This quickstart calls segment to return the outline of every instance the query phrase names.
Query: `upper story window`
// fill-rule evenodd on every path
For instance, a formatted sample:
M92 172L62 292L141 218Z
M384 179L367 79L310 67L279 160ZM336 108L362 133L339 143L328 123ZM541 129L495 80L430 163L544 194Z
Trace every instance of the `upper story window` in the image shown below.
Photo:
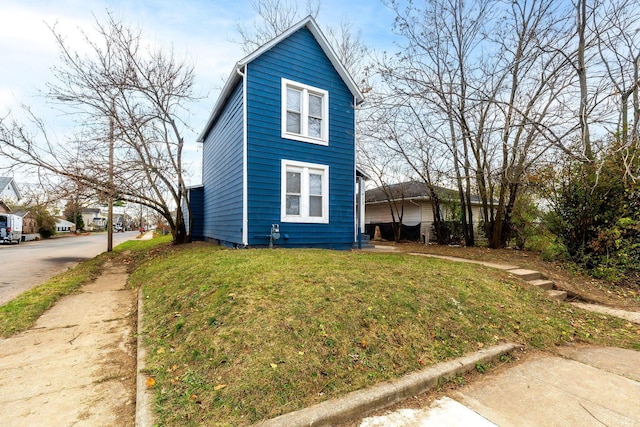
M282 78L282 137L285 138L324 145L328 145L328 117L328 92L323 90Z

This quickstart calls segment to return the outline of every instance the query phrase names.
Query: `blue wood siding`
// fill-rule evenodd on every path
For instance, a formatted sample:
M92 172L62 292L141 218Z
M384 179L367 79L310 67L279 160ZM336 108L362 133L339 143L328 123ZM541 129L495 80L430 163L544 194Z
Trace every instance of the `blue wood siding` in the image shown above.
M190 231L192 240L204 240L204 235L203 231L204 223L204 187L202 186L190 188L188 191L188 195L191 212L191 216L192 222ZM189 219L188 212L184 212L185 220L189 225Z
M248 150L247 154L248 180L248 236L250 246L268 245L267 237L272 223L280 224L281 234L289 238L276 241L276 246L295 247L310 246L346 249L352 246L354 238L354 216L355 166L353 96L309 31L303 28L257 58L248 65L247 78ZM329 165L329 224L280 223L281 163L282 159ZM283 78L329 91L329 146L324 146L281 138L281 82Z
M203 144L203 180L204 192L203 197L204 217L203 230L204 238L208 240L214 239L226 244L242 244L243 200L243 96L242 81L234 90L226 103L224 110L218 117Z

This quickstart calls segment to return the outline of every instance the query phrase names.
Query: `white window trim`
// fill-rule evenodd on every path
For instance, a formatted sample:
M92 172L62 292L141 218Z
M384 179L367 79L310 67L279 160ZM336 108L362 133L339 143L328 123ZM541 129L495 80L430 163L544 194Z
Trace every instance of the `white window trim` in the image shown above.
M329 95L328 91L282 78L281 95L281 134L282 138L311 143L322 145L329 145ZM302 91L301 110L301 134L287 132L287 87ZM322 138L317 138L308 136L308 99L309 93L323 97L322 125L321 130Z
M281 164L281 222L298 223L308 223L329 224L329 165L323 165L282 159ZM287 190L286 186L287 172L287 168L301 169L301 186L300 215L287 215L286 210L286 194ZM309 205L309 171L322 171L322 207L323 217L311 217L308 215Z

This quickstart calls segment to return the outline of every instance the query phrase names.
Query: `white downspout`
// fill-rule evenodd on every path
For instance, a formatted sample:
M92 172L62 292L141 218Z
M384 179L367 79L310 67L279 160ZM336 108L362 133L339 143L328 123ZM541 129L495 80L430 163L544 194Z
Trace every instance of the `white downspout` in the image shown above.
M246 78L247 66L244 64L244 73L238 66L235 71L241 76L243 84L243 106L242 110L243 118L243 164L242 205L243 203L242 212L243 217L242 222L242 245L248 246L248 186L247 143L248 141L247 132L247 83Z
M361 225L363 220L364 206L363 208L359 188L354 196L355 202L355 226L354 239L358 245L358 249L361 249ZM357 137L356 131L357 121L357 101L356 96L353 96L353 106L354 116L353 120L354 140L354 160L353 175L355 179L354 182L354 188L362 183L358 181L357 172L357 145L356 141Z

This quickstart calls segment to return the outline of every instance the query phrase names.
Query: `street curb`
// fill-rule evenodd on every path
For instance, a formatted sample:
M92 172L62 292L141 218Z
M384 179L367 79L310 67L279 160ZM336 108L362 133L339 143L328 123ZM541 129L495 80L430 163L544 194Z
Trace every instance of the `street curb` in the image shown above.
M145 368L146 349L143 344L143 329L142 325L143 309L143 298L142 287L138 292L138 305L137 328L137 360L136 399L135 427L149 427L153 425L153 417L150 406L151 396L146 386L146 375L142 372Z
M279 416L255 425L260 427L283 426L291 427L316 426L329 426L346 422L363 417L372 412L388 407L405 399L423 393L436 386L444 380L459 374L471 371L476 368L477 364L484 364L498 358L504 354L522 348L522 344L506 343L482 350L470 355L447 362L441 363L429 368L405 376L399 379L382 383L366 389L352 392L343 397L326 401L304 409Z

